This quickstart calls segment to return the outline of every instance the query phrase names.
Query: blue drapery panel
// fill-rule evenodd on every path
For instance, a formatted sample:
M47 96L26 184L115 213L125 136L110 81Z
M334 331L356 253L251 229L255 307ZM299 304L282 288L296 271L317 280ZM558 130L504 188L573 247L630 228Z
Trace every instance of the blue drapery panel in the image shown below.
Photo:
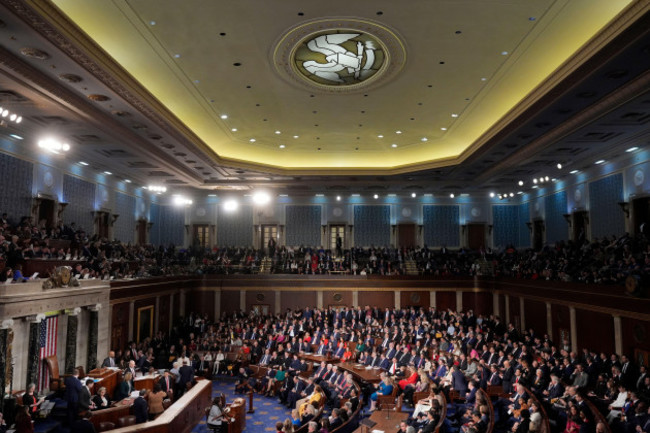
M217 220L217 245L222 246L240 246L244 247L253 245L253 210L251 206L241 206L236 212L226 212L219 209Z
M74 222L77 230L82 229L86 232L89 237L94 234L94 226L92 213L94 210L96 186L95 184L78 178L73 176L64 175L63 182L63 201L69 203L65 209L63 215L64 224L69 225Z
M291 246L298 246L302 245L309 246L319 246L321 243L320 228L321 230L321 206L286 206L286 245Z
M354 238L355 246L364 247L372 246L381 247L390 245L390 206L384 205L372 205L368 206L358 205L354 207Z
M493 217L493 243L496 249L499 250L509 246L517 246L519 239L519 206L515 205L492 205Z
M150 242L155 245L167 245L172 244L176 246L184 246L184 236L185 208L181 207L165 206L157 204L152 204L150 214L151 220L154 224L151 229L150 236Z
M133 243L134 241L136 223L135 216L135 197L125 194L117 192L115 199L115 208L114 213L120 215L114 226L114 238L120 241Z
M423 208L424 244L430 247L440 246L455 247L460 247L459 221L460 209L458 205L425 205Z
M592 238L600 238L613 235L619 236L623 234L625 230L624 214L617 203L623 201L623 175L619 173L598 180L589 184L589 197L590 211L591 233Z
M0 152L0 215L6 212L10 221L15 224L19 223L21 217L30 215L31 199L33 176L33 164Z
M526 248L531 246L531 242L530 233L527 225L526 224L530 219L529 203L527 202L519 205L518 208L518 240L517 247L522 248Z
M568 224L563 216L563 215L567 213L567 198L566 191L561 191L549 196L546 196L544 204L545 210L546 244L553 244L559 241L568 239Z

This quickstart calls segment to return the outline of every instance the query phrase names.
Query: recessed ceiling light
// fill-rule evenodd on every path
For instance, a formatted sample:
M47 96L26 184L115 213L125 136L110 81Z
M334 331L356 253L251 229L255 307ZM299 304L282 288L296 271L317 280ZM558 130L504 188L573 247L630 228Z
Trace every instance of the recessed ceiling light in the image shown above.
M397 134L401 134L403 132L400 130L398 130L394 132Z
M454 198L455 196L454 192L453 194L452 192L450 195L450 198Z
M275 134L280 135L281 133L281 131L277 130L276 129Z
M133 182L129 179L124 179L124 182L127 183L131 183Z
M422 136L421 141L424 142L428 141L428 138L427 137L423 137Z
M521 180L519 180L518 183L519 186L523 186L524 184L525 183Z
M256 139L254 138L252 138L249 140L251 143L256 142Z
M494 192L490 192L489 195L492 199L495 195L495 193Z
M445 131L448 129L444 127L443 127L439 129L443 130L441 131Z
M10 134L10 137L20 140L23 140L23 137L15 134Z
M481 81L485 81L488 79L484 77L483 78L482 76Z
M286 194L279 194L280 197L287 197L290 195Z
M627 153L633 152L639 149L639 148L635 146L630 148L629 148L625 151L627 152L629 152Z
M182 56L179 54L175 54L174 56L175 58L179 58Z
M381 135L376 136L379 138L383 138L384 136L380 134Z
M452 118L457 118L459 115L455 113L454 113L452 114L451 115Z
M324 197L324 194L315 194L316 197Z
M150 21L150 25L153 26L157 25L156 24L156 21L152 21L154 20Z
M558 163L557 166L558 169L562 169L562 167L563 167L561 163Z
M539 183L538 182L538 181L535 177L533 180L534 185L535 184Z
M521 195L524 193L522 191L518 191L517 194L517 195Z
M339 201L341 201L341 196L336 196L336 200Z
M215 197L218 195L216 194L208 194L208 197Z
M378 199L379 195L378 197L378 194L374 194L373 197L374 199Z
M225 120L226 118L227 120L228 116L227 114L222 114L220 117L220 118Z
M501 55L508 55L508 51L503 51L502 50Z
M394 143L390 145L392 146L390 147L396 148L398 145Z
M547 181L549 181L549 179L550 181L549 176L545 176L544 180Z
M283 144L279 145L280 150L281 149L285 149L283 148L287 147Z
M89 165L88 163L83 161L79 161L79 164L84 166L88 166Z
M293 138L296 139L300 137L298 135L294 135Z
M238 204L237 200L233 199L229 199L224 202L223 207L225 211L231 212L237 210L239 204Z
M514 197L514 193L510 192L509 195L510 197Z
M196 79L195 81L194 79L194 83L198 84L199 82L200 84L200 80Z
M414 198L416 197L416 193L411 193L411 197Z
M237 132L239 130L236 128L231 128L232 133L233 132Z
M593 164L599 165L604 163L606 161L602 159L597 161Z
M360 197L360 194L356 193L351 195L354 197Z
M570 174L575 174L579 172L579 170L575 169L571 171L570 170Z
M537 185L533 185L532 187L533 189L537 189L540 187Z
M112 175L112 172L108 171L104 171L104 174L108 175Z

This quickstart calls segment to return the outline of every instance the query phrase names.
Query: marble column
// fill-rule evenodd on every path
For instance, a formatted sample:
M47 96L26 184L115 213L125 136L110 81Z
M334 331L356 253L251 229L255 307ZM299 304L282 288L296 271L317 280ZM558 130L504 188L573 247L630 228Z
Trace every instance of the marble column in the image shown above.
M356 307L357 306L359 305L358 296L358 291L356 290L352 292L352 306Z
M37 315L28 317L29 325L29 335L27 361L27 379L25 385L25 390L30 383L38 383L38 370L40 346L39 342L40 322L45 319L45 314L39 314Z
M396 309L400 309L401 307L401 299L400 292L398 291L394 291L394 305Z
M457 291L456 294L456 307L455 311L459 311L457 312L463 311L463 292L461 291Z
M78 324L79 314L81 310L78 306L72 310L66 311L68 318L66 336L65 361L64 372L67 374L71 373L76 366L76 354L77 342Z
M13 325L13 319L6 319L0 325L0 392L3 397L6 393L7 381L7 377L6 373L8 364L11 364L11 360L7 358L7 351L9 330ZM0 398L0 411L3 411L4 398Z
M437 310L437 293L435 290L431 290L430 293L430 306L436 308Z
M619 354L623 354L623 337L622 328L621 317L617 315L613 315L614 330L615 338L615 353Z
M87 359L86 372L91 371L97 367L97 358L98 336L98 321L99 311L101 308L101 304L96 304L96 305L89 307L90 313L88 337L88 346Z
M578 353L578 342L577 327L576 312L575 307L569 307L570 319L570 326L571 350Z
M316 307L319 309L322 309L323 307L323 292L324 291L320 290L318 291L317 292L317 303Z

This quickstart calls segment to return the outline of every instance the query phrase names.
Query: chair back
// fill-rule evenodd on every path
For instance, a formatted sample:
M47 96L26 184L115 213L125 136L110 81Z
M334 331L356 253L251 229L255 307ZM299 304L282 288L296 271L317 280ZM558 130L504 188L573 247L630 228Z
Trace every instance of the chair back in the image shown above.
M118 428L128 426L135 425L136 421L136 417L133 415L129 415L118 418L117 425Z
M44 359L46 359L46 363L49 373L51 379L60 379L60 377L58 359L56 355L52 355L54 356L49 356Z
M104 421L99 423L99 427L98 428L99 432L104 432L106 431L115 429L115 423L107 421Z

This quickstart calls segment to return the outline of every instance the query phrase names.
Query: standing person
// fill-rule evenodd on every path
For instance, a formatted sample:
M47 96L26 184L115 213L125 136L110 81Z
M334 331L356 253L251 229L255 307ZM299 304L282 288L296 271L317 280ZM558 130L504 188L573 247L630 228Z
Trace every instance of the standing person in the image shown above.
M133 405L133 411L136 418L136 424L145 423L148 419L148 405L145 399L146 393L147 395L147 390L144 389L139 391L139 396L134 400Z
M183 362L183 366L179 368L179 397L183 395L188 388L188 383L192 384L194 380L194 370L189 364L186 359Z
M17 409L17 413L15 423L15 433L34 433L34 429L32 420L29 414L29 408L26 406L22 406Z
M67 376L64 381L65 387L65 399L67 403L67 418L69 427L75 420L79 411L79 406L80 394L82 390L82 385L79 379L79 370L75 368L71 376Z
M163 402L167 395L161 388L160 384L155 384L153 390L153 392L149 394L148 398L149 408L149 420L153 420L164 411Z
M34 383L30 383L27 388L27 390L23 396L22 401L23 399L23 406L27 406L29 408L29 412L32 417L38 412L39 405L43 402L44 398L37 399L35 395L35 389L36 385Z
M84 413L94 408L94 403L92 400L92 396L91 387L94 383L93 379L87 379L84 386L82 388L79 395L79 408L80 412Z

